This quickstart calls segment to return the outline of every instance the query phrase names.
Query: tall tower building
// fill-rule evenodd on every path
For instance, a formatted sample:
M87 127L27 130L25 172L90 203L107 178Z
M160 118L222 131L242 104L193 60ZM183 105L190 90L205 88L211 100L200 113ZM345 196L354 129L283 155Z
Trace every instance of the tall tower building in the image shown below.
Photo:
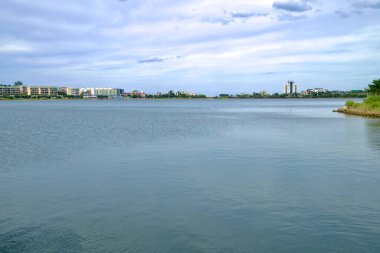
M297 93L297 86L295 82L293 81L289 81L284 85L283 89L284 87L284 93L287 94L292 94Z

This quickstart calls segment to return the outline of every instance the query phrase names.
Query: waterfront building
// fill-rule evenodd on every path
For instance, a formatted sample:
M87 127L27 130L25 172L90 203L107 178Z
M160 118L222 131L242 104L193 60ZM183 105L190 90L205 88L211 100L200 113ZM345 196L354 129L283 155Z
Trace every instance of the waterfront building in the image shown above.
M40 95L41 93L40 87L29 87L30 95Z
M68 93L72 96L76 97L80 96L80 89L78 88L70 88L70 93Z
M76 97L80 96L80 90L79 88L65 87L61 87L59 88L60 92L61 92L67 95L68 96L72 96Z
M99 96L114 97L112 98L120 97L124 92L124 90L123 89L113 88L94 88L90 87L92 88L81 88L79 92L85 98L95 98Z
M319 93L324 93L328 92L328 89L320 88L313 88L311 89L307 89L306 93L308 94Z
M25 95L30 96L31 92L30 87L28 86L23 86L23 95Z
M14 86L0 86L0 95L3 96L22 95L24 91L23 90L23 86L21 85L16 85Z
M61 92L68 96L72 96L77 97L81 95L86 98L95 98L99 96L106 97L115 98L120 97L124 93L124 89L112 88L78 88L66 87L44 86L25 86L21 84L16 83L16 85L0 85L0 96L18 96L22 95L31 96L57 96ZM145 95L142 91L140 94L139 92L140 97L145 97Z
M289 81L283 86L284 90L284 93L287 94L293 94L297 93L297 84L293 81Z
M80 95L84 97L82 98L93 98L97 97L95 95L95 89L93 88L80 88Z
M58 95L59 88L57 87L40 87L42 97L43 96L54 96Z
M131 94L132 97L137 98L145 98L146 96L144 92L144 91L133 90Z
M31 86L15 85L13 86L0 86L0 95L3 96L27 95L28 96L32 95L49 96L53 96L58 94L58 87L47 87Z
M44 86L31 86L29 87L25 87L25 95L44 96L54 96L58 95L59 88L58 87Z
M124 92L124 90L115 88L94 88L95 96L104 96L113 97L117 97L121 96Z

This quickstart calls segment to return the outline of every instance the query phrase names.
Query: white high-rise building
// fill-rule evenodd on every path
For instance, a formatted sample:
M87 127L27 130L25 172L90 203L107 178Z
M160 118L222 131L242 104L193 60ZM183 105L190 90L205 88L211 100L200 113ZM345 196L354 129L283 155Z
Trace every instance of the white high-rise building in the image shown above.
M293 81L289 81L284 85L283 89L284 87L284 93L287 94L292 94L297 93L297 86L295 82Z

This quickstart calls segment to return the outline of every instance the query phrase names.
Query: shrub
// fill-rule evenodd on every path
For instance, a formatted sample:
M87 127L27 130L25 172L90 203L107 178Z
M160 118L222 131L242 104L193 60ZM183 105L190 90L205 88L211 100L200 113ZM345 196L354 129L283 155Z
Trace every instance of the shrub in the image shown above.
M370 104L375 104L373 103L377 104L376 103L380 104L380 96L370 96L364 100L364 103L367 104L367 103Z
M347 101L346 103L346 107L351 108L356 108L360 107L361 104L357 103L353 101Z
M371 96L364 100L363 105L366 109L373 110L379 110L380 112L380 96Z
M345 105L350 108L351 107L353 107L355 103L354 101L347 101Z

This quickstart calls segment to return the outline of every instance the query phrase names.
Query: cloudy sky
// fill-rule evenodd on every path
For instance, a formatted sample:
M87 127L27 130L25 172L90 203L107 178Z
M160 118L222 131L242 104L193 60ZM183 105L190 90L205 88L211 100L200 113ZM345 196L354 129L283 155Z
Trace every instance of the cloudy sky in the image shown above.
M345 90L363 88L375 78L380 78L380 0L227 0L70 0L60 1L0 0L0 83L12 83L18 80L31 85L66 85L75 87L86 86L104 87L109 86L147 91L188 90L212 95L224 92L234 93L266 90L270 92L281 91L283 83L290 79L296 81L302 89L317 87Z

